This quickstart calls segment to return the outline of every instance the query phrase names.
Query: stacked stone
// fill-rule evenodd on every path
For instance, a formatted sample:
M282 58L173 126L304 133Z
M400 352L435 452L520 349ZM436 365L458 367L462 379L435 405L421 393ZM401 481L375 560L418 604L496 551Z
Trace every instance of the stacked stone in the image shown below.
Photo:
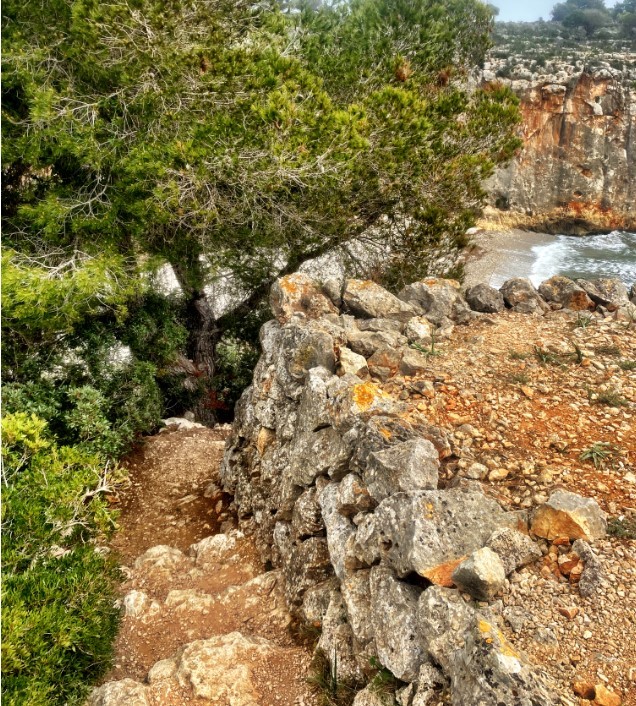
M261 330L262 355L250 386L237 406L234 428L221 470L225 491L233 493L243 528L252 530L263 559L283 571L287 604L298 618L323 630L318 647L332 663L342 679L363 683L376 660L404 684L396 696L401 706L425 706L442 689L450 689L452 704L553 704L554 692L498 631L486 605L504 588L507 575L542 555L528 534L528 516L505 511L482 491L481 483L463 479L450 488L438 489L439 461L451 453L443 430L406 419L407 406L385 394L378 383L397 374L414 375L427 369L426 350L451 333L454 326L507 307L517 312L541 315L552 309L565 308L632 315L626 289L615 281L575 282L556 276L536 290L528 280L510 280L498 291L481 284L463 295L457 282L434 278L407 286L396 297L372 282L353 280L320 286L305 275L294 274L275 283L270 301L276 318ZM605 533L605 517L594 501L561 491L540 508L532 531L539 536L591 540ZM370 703L366 689L357 703Z

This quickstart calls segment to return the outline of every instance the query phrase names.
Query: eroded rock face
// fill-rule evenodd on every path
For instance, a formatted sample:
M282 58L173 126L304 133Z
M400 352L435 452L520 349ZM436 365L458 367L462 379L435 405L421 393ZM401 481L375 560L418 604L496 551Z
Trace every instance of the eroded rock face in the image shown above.
M396 492L437 489L439 465L438 453L432 443L425 439L418 438L400 443L381 451L370 453L364 477L370 495L378 503Z
M302 273L294 273L278 280L273 284L270 294L270 304L275 317L282 322L288 321L296 313L301 313L311 318L318 318L325 314L336 313L337 309L328 297L323 294L317 284L308 276Z
M614 216L617 229L633 218L636 199L633 172L636 156L632 136L635 124L633 76L613 69L592 71L576 69L567 61L563 71L548 76L535 68L536 74L501 79L488 72L488 80L501 80L510 85L521 100L523 149L517 158L506 167L499 170L489 183L492 204L516 211L539 213L548 213L565 205L575 211L587 208Z
M456 586L478 600L489 601L502 589L506 576L504 566L498 554L487 547L484 547L471 553L469 557L460 563L453 573L452 578Z
M142 684L131 679L124 679L119 681L109 682L94 690L87 702L87 706L149 706L146 687Z
M389 569L377 566L370 570L370 587L372 618L375 634L375 643L379 659L395 676L404 681L416 681L420 665L427 659L417 627L417 607L421 590L397 580Z
M576 284L585 291L593 302L606 308L610 311L614 311L621 307L627 306L630 302L627 288L621 281L614 279L605 278L588 281L580 279L576 281Z
M346 284L343 299L346 308L355 315L365 319L382 318L405 322L419 313L413 307L388 292L374 282L357 280L348 280Z
M510 574L514 570L526 565L540 558L542 554L539 548L529 537L514 529L508 527L495 530L487 542L487 546L500 556L502 561L506 575Z

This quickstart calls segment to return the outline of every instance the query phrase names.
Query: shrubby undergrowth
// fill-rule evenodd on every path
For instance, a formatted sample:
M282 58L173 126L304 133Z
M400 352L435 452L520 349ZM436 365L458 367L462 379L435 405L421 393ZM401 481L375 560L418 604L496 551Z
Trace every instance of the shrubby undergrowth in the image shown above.
M116 515L109 507L108 496L124 478L116 462L141 433L153 431L167 405L179 404L180 378L168 370L186 333L177 320L178 304L151 292L142 278L132 279L111 259L85 259L60 270L35 260L28 261L10 252L3 259L3 383L2 458L3 462L2 623L2 686L5 703L31 706L81 703L89 686L108 666L118 622L114 589L118 576L115 560L100 548L116 526Z

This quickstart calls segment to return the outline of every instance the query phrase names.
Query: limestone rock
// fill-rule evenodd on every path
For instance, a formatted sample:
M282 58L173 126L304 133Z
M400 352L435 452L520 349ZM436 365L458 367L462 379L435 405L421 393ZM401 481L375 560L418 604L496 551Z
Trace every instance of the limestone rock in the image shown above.
M391 349L398 348L404 339L399 334L389 331L376 331L355 330L347 332L347 343L349 348L354 352L366 358L370 358L377 350L386 348Z
M431 664L425 663L420 668L418 675L417 683L414 687L414 694L409 706L432 706L436 702L432 700L439 693L439 689L447 685L447 681L442 672Z
M171 658L167 659L161 660L153 665L148 672L147 679L148 683L152 685L158 682L174 678L176 673L177 665L175 658Z
M474 316L461 294L459 283L454 280L432 278L408 285L401 290L398 295L400 299L415 305L422 310L427 320L438 326L442 325L445 319L458 323L467 323Z
M295 437L290 460L289 474L292 481L298 486L306 487L311 485L319 475L328 475L339 478L346 472L351 454L351 450L342 437L333 427L327 426L316 431L300 434Z
M370 281L366 281L350 279L346 283L343 299L346 308L355 315L364 318L385 318L404 322L417 315L417 311L411 306L393 295L378 285Z
M212 700L230 703L234 706L257 706L261 702L252 677L252 670L259 662L263 667L276 655L277 648L264 638L243 636L241 633L235 632L225 635L215 636L205 640L198 640L189 644L178 653L176 660L176 679L181 686L189 686L195 698Z
M498 554L503 564L506 575L517 569L541 558L542 554L538 546L526 535L516 530L509 527L504 527L494 531L485 545Z
M160 606L156 601L152 601L146 593L136 590L131 590L123 599L124 614L128 617L139 618L143 617L145 618L150 617L160 611Z
M475 551L455 569L452 575L453 581L458 587L478 600L489 601L502 589L506 576L503 564L498 554L486 547Z
M165 545L158 545L149 549L143 554L135 560L134 565L135 569L156 572L169 572L174 570L188 561L185 555L179 549Z
M604 278L593 280L586 280L580 279L576 280L576 284L584 290L595 304L603 306L610 311L614 311L629 304L629 297L627 288L619 279Z
M142 684L131 679L125 679L118 681L108 682L93 690L93 691L87 702L87 706L150 706L150 702L147 695L147 688Z
M374 691L371 687L367 687L356 694L356 696L353 702L353 706L393 706L393 699L390 694L385 694L379 691Z
M337 313L337 309L328 297L320 291L319 287L308 275L301 273L294 273L278 279L272 286L270 293L270 304L275 317L282 323L287 322L296 313L303 313L309 318L317 318L330 313Z
M365 512L373 508L377 503L370 495L369 491L357 474L351 473L346 476L341 482L339 487L337 507L339 512L347 517L356 515L360 512Z
M292 517L292 527L297 538L304 539L308 537L321 534L324 530L321 509L316 496L316 489L313 487L307 490L299 497L294 506Z
M371 375L381 379L385 380L396 375L400 367L402 360L402 352L398 349L391 347L381 347L376 350L368 360L368 369Z
M354 638L352 629L347 620L347 611L341 595L339 591L334 591L331 595L329 606L323 621L321 636L317 648L329 660L332 670L336 664L338 678L345 681L349 680L356 682L362 679L363 675L357 662L354 647Z
M528 314L538 313L542 315L548 308L536 289L529 279L523 278L511 278L504 283L500 289L502 295L507 306L516 312Z
M544 299L549 302L553 302L561 305L565 308L577 311L581 311L594 309L595 305L587 294L585 290L568 278L560 275L555 275L541 284L538 289L539 292Z
M399 371L402 375L413 377L427 372L430 368L429 362L426 356L422 353L411 348L404 349L404 353L400 362Z
M165 601L165 605L171 608L177 613L186 613L190 614L199 613L208 614L215 602L213 597L208 594L203 593L194 589L180 589L176 590L171 590L168 594Z
M424 347L428 346L432 343L434 332L433 327L427 318L423 316L412 318L407 324L405 328L404 333L410 343L415 343Z
M175 428L179 430L187 430L199 428L205 428L204 425L182 417L170 417L162 420L162 421L166 428Z
M553 493L545 504L541 505L536 511L532 521L531 530L535 535L551 540L561 537L567 537L572 540L577 539L593 540L604 536L607 528L606 515L600 508L595 500L566 491L559 490Z
M357 320L357 326L360 331L381 332L394 336L402 334L405 327L404 323L398 320L382 318L374 318L370 319ZM409 322L414 319L410 319Z
M367 362L364 356L358 354L346 347L341 347L339 354L338 374L341 375L348 374L352 374L362 378L368 377L369 371Z
M347 610L348 619L355 637L361 645L371 641L375 635L375 625L372 615L370 588L370 570L361 570L353 573L341 583L342 596Z
M438 454L432 443L425 439L413 439L395 445L383 451L375 452L370 454L364 476L370 495L376 502L380 502L395 492L435 489L438 483L439 475L439 465Z
M585 541L578 539L573 544L573 550L585 564L579 580L579 592L586 597L590 597L598 593L602 587L603 573L603 569L602 564L589 545Z
M228 563L236 553L237 540L243 536L241 532L232 532L227 534L218 534L209 536L195 544L190 545L189 550L190 556L194 557L197 566L202 566L211 564Z
M327 532L327 540L331 562L337 577L342 581L348 576L347 558L348 550L347 541L356 532L355 527L350 520L338 511L339 495L339 484L329 483L319 496L318 500L322 510L322 514Z
M331 576L333 572L326 539L322 537L311 537L304 541L293 541L291 537L291 529L288 523L278 522L275 527L273 540L280 555L285 581L285 595L288 605L292 611L302 604L304 594L306 590L321 583Z
M301 616L306 623L314 627L319 627L321 626L327 611L331 597L332 592L337 590L340 584L339 580L335 577L331 577L325 581L310 588L304 593L301 610Z
M334 339L329 333L316 327L294 325L289 324L282 329L281 344L280 350L281 354L276 370L278 380L286 391L294 392L293 383L301 383L305 381L309 370L318 367L322 367L333 373L336 365L334 349Z
M389 569L376 565L370 572L370 590L372 610L372 619L375 630L375 643L379 661L399 679L411 682L417 678L419 667L427 658L417 630L417 609L420 589L397 580Z
M621 706L622 700L619 695L609 690L603 683L599 683L594 688L594 703L598 706Z
M469 288L466 292L465 297L468 304L473 311L484 313L497 313L504 310L505 306L503 295L496 289L486 284L481 283Z
M539 675L511 646L500 631L484 616L465 603L457 592L447 588L431 587L421 594L418 606L418 622L425 646L434 661L441 666L451 685L452 702L454 706L465 706L469 704L479 704L483 706L533 706L537 704L552 706L556 703L554 695L556 691L552 685L545 684Z
M373 513L359 525L355 543L355 552L359 560L368 564L382 559L397 572L398 576L403 577L414 571L422 575L441 564L464 556L482 547L495 529L509 524L508 519L498 504L476 489L455 488L442 491L434 490L397 493L382 501Z
M342 306L342 295L344 284L344 280L337 278L331 278L322 283L322 291L338 309Z

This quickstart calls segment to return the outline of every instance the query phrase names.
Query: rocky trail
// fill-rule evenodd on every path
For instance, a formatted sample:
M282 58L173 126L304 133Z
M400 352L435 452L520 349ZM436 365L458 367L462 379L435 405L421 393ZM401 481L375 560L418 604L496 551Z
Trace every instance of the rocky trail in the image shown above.
M111 545L123 562L126 579L121 588L123 615L113 668L89 699L90 706L179 706L196 702L202 706L312 706L313 700L306 679L312 651L293 640L279 571L265 571L249 538L237 529L230 507L231 498L220 491L216 481L227 431L188 425L170 427L148 441L127 460L131 482L114 501L121 507L120 528Z

